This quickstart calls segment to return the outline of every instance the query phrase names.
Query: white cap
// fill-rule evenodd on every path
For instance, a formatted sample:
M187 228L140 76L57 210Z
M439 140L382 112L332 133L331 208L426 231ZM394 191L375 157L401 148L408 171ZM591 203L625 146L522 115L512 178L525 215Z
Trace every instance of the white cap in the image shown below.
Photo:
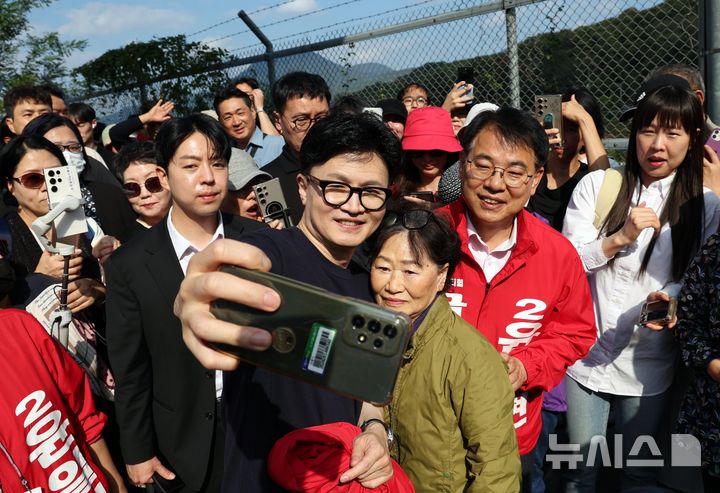
M475 117L481 113L488 111L497 111L499 108L499 106L489 102L485 102L481 103L478 103L472 106L465 120L464 127L467 127L472 121Z

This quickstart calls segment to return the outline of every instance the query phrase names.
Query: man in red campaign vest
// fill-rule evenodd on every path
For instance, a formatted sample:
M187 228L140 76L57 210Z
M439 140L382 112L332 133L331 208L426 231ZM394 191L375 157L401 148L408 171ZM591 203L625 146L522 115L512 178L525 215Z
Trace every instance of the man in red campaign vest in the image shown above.
M541 179L549 147L547 136L538 122L528 113L510 108L502 108L495 112L486 112L478 116L463 132L460 174L462 185L462 198L444 208L462 240L462 258L453 275L452 286L447 295L454 310L484 334L503 356L507 363L510 381L516 391L514 420L523 467L523 491L531 485L532 453L542 426L540 411L543 391L549 391L564 378L567 367L583 357L595 341L595 322L592 301L583 266L573 246L560 234L523 209Z

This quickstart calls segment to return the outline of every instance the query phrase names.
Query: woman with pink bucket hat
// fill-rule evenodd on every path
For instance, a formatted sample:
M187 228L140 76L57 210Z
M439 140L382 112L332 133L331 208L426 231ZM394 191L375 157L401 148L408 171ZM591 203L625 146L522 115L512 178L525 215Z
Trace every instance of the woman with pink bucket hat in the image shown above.
M402 147L405 152L405 157L400 174L396 182L396 196L416 200L437 201L437 191L441 176L446 168L457 160L458 154L462 149L454 133L450 115L446 110L438 107L426 107L416 109L408 115L404 135L402 141Z

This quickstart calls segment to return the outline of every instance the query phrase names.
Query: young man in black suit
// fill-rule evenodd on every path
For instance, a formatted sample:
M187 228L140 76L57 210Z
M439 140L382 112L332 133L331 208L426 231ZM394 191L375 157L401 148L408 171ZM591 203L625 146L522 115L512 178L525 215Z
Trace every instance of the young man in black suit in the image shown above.
M172 206L166 219L138 235L118 249L105 264L108 290L107 301L107 328L108 350L116 382L115 404L121 435L121 446L130 481L140 487L151 482L154 473L169 479L179 476L185 486L184 491L219 491L222 478L224 432L217 414L222 385L221 373L204 369L183 344L179 320L172 314L173 303L190 259L196 252L218 238L238 238L243 232L264 226L258 222L236 216L220 215L219 208L227 191L230 143L220 124L210 117L196 114L170 121L161 128L156 139L157 164L165 169L172 198Z

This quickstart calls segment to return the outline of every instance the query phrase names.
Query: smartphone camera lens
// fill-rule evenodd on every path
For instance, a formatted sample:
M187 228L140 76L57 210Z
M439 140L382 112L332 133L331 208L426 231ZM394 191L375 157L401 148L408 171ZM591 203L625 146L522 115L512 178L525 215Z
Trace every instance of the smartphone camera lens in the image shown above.
M383 333L384 333L386 337L390 338L394 338L397 334L397 332L398 332L396 327L392 325L388 325L384 327Z
M381 328L381 324L376 320L369 321L368 328L371 332L376 333L380 332Z
M367 337L366 334L362 334L362 333L358 335L357 339L360 344L364 343L367 341Z
M51 189L52 192L57 192L58 190L57 186L52 186Z
M365 321L363 317L358 315L355 315L352 320L352 324L354 328L360 328L364 326L365 325Z
M55 178L52 178L48 181L50 181L50 183L54 185L56 182Z
M374 348L378 349L382 347L383 345L383 340L378 338L374 340L373 343Z

